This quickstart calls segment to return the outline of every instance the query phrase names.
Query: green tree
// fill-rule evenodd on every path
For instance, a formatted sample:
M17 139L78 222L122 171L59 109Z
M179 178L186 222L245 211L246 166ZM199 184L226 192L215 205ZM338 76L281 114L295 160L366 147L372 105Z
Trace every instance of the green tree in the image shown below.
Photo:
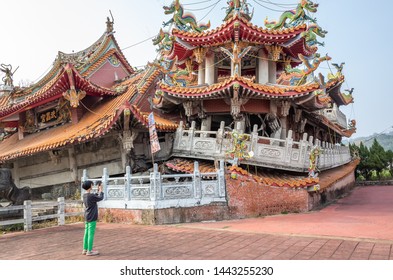
M388 167L390 171L391 176L393 176L393 152L392 150L388 150L386 153L387 160L388 164Z
M358 149L360 158L360 162L358 166L357 167L357 174L362 176L367 179L369 179L371 175L371 169L368 163L369 161L370 152L369 151L367 147L361 142L359 147Z
M370 146L368 164L371 169L376 171L377 172L377 176L381 176L380 175L383 169L387 167L388 164L387 155L384 149L379 143L375 138L374 141L371 147Z

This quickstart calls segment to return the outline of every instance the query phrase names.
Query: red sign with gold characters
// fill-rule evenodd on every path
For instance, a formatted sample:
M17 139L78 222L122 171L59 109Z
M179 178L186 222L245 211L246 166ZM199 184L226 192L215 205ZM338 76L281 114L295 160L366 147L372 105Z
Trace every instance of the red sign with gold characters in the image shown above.
M48 123L56 120L58 116L57 117L57 112L55 108L51 109L46 111L40 112L38 117L38 121L42 123Z

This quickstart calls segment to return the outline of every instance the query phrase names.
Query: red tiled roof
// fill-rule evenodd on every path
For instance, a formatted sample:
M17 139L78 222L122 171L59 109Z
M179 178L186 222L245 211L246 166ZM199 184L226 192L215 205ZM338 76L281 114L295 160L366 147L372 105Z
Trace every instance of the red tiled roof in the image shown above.
M0 147L0 161L2 162L16 158L54 149L58 149L67 145L90 140L101 136L109 131L114 123L119 117L125 108L129 107L129 101L133 95L137 92L135 84L142 76L138 75L127 82L131 85L125 93L95 108L90 108L89 110L78 123L74 124L70 123L60 126L25 136L23 139L19 140L17 133L2 141Z
M104 88L94 84L82 77L71 64L67 64L62 70L58 72L56 76L37 91L31 93L26 95L22 93L18 93L4 97L0 101L0 119L20 111L37 106L45 102L48 102L58 98L66 91L70 88L70 80L67 71L71 71L75 84L75 87L86 92L89 95L109 95L114 96L118 94L115 90ZM20 101L14 101L20 99Z
M274 85L267 85L255 83L249 79L239 76L233 76L221 82L207 86L197 87L182 87L172 86L162 83L158 85L160 90L167 92L170 96L175 96L179 98L192 99L214 98L226 96L228 93L227 89L237 84L248 90L252 91L252 95L263 97L299 97L310 93L320 88L320 85L316 83L312 83L299 86L289 86L281 87Z

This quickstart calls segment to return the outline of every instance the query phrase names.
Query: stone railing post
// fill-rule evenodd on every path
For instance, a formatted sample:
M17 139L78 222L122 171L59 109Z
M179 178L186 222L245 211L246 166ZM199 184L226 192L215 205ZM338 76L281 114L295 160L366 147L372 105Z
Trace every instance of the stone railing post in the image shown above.
M183 135L183 125L184 125L183 121L180 121L180 122L175 134L174 145L173 145L175 149L178 149L179 147L179 143L180 145Z
M102 183L104 195L104 199L102 200L107 200L108 198L108 182L109 176L107 170L107 168L104 168L103 170Z
M225 197L226 195L225 178L225 164L223 160L221 160L220 163L220 168L217 173L218 177L218 193L219 197Z
M194 190L194 194L195 198L202 198L202 192L201 181L201 177L199 168L199 164L196 160L194 163L193 181Z
M194 145L193 140L195 136L195 125L196 125L195 121L192 121L191 126L189 130L189 134L188 138L189 136L188 143L188 149L189 151L193 151Z
M225 132L225 122L223 121L220 122L220 127L217 132L216 139L216 146L215 150L217 154L221 154L222 147L223 143L223 140L225 136L224 134Z
M64 225L65 225L65 204L64 197L60 197L57 199L58 205L58 224L59 226Z
M82 200L82 194L84 193L84 189L82 187L83 183L88 180L88 176L87 171L85 168L83 171L83 175L82 175L80 188L81 198Z
M304 167L305 166L305 162L307 154L308 143L307 138L308 137L307 133L304 133L303 136L302 140L300 140L300 145L299 149L300 149L299 153L299 157L298 161L299 165Z
M306 150L305 159L304 164L305 162L305 170L308 170L310 164L310 160L309 158L311 150L313 146L313 136L309 136L307 149Z
M31 231L32 229L32 201L30 200L25 200L24 203L24 231Z
M254 154L255 157L257 155L258 145L258 125L256 124L253 126L253 130L251 134L251 143L250 152L251 150Z
M294 131L290 130L288 131L288 135L285 142L285 149L284 162L288 164L289 164L291 160L291 156L293 147L293 140L292 136L293 132Z
M158 166L156 162L154 165L153 171L154 172L150 173L150 197L151 201L155 201L162 198L162 194L161 179L160 173L158 171Z
M131 170L130 166L126 166L126 170L125 179L125 200L130 201L131 199L131 179L132 177Z

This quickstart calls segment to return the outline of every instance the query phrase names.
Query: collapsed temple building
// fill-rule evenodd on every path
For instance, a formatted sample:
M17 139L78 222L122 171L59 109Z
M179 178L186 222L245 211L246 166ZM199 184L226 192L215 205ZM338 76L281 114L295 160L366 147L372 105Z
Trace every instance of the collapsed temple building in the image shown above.
M113 21L107 20L105 33L86 50L70 54L59 52L50 71L38 82L26 88L14 87L10 75L3 77L4 85L0 86L0 121L1 125L0 160L4 167L10 168L17 186L29 186L37 195L49 191L52 196L61 195L72 196L80 187L81 180L92 178L104 180L106 200L102 202L103 208L122 210L126 220L139 220L147 210L151 214L146 222L157 223L254 216L291 211L307 211L321 204L339 189L343 191L355 183L353 172L356 162L351 157L348 147L341 145L342 138L351 136L356 130L354 119L349 121L339 108L353 102L352 91L343 92L343 63L334 65L337 71L324 77L318 70L320 63L329 63L331 57L318 54L319 40L327 34L308 14L317 12L318 5L308 0L301 0L295 10L286 12L276 21L265 20L264 28L251 23L253 15L246 0L228 1L223 23L212 30L209 24L201 24L192 16L185 13L179 0L175 1L163 11L170 17L153 41L160 56L147 65L143 71L136 71L126 59L115 39ZM332 182L322 180L325 171L335 178Z

